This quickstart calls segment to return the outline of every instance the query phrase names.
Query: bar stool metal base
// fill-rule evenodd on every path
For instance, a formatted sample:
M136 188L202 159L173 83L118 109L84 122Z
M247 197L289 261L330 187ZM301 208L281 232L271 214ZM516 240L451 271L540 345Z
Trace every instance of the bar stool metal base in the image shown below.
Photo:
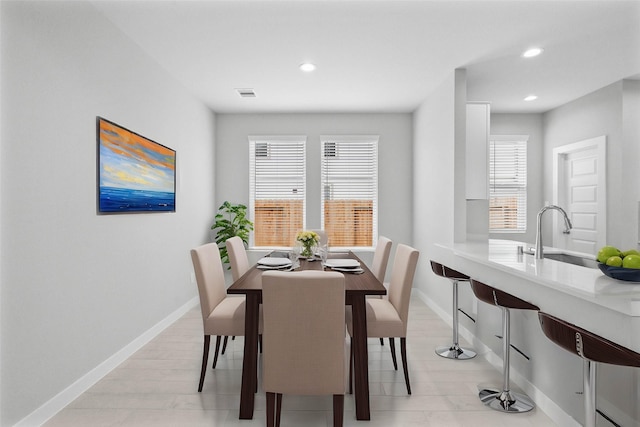
M511 413L521 413L531 411L535 406L535 405L528 396L508 390L501 391L489 389L482 389L479 393L479 398L484 404L492 409L502 412Z
M472 350L463 348L455 344L452 346L444 346L436 348L435 352L440 356L448 359L467 360L474 358L476 356L476 352Z

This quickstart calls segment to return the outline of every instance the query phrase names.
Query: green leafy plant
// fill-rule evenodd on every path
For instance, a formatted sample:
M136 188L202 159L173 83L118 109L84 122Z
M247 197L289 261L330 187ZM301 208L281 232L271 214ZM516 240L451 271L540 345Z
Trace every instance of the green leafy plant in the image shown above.
M216 241L220 252L221 258L223 263L229 264L229 260L225 242L230 238L236 236L240 237L247 247L250 231L254 229L253 224L247 217L247 206L240 204L234 205L226 201L218 208L218 212L215 217L215 222L211 229L217 230Z

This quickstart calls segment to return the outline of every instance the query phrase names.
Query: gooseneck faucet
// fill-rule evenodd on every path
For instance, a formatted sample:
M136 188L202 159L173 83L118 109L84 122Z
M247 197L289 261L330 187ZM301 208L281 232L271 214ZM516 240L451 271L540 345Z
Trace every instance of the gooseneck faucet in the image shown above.
M572 227L571 222L565 210L560 207L556 205L547 205L540 210L537 215L537 227L535 249L535 259L543 259L544 257L543 253L542 232L542 224L541 226L542 215L548 210L553 209L557 210L561 212L564 218L565 226L564 234L569 234Z

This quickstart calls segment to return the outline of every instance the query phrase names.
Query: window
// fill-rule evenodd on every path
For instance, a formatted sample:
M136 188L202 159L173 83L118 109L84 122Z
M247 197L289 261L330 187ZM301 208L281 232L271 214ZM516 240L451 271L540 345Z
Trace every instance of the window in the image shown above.
M491 233L526 233L527 170L527 144L528 136L490 136L490 210L489 227Z
M302 136L270 137L256 137L250 136L250 198L249 215L254 224L253 238L251 245L257 247L277 247L281 246L290 247L295 239L295 233L299 230L304 228L305 206L305 149L306 137Z
M377 152L378 136L321 136L322 159L321 170L322 194L322 227L326 230L331 246L346 247L373 247L377 236Z

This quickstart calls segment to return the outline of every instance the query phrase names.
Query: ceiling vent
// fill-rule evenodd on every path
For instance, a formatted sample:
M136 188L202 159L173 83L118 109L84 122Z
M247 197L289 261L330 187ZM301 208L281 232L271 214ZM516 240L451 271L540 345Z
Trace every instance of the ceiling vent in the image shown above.
M255 98L256 96L254 89L250 88L238 88L240 89L236 89L236 90L241 97L246 98Z

